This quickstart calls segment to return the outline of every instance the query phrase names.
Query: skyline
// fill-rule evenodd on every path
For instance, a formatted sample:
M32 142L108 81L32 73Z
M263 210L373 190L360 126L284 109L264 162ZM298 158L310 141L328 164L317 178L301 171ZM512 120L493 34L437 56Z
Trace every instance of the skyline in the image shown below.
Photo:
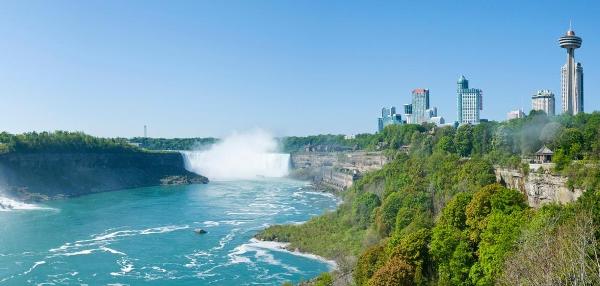
M0 49L0 112L3 116L0 130L18 133L30 131L75 130L99 136L116 137L142 136L146 124L149 137L222 137L236 130L263 128L278 136L328 133L343 134L371 133L376 131L373 121L383 106L400 106L411 100L411 90L418 88L430 89L430 102L449 123L456 120L456 79L463 74L478 88L484 90L481 118L503 121L510 110L531 108L531 97L537 90L548 89L560 97L560 70L565 61L564 50L558 46L558 38L565 34L572 18L574 31L586 41L575 57L585 66L585 113L600 109L600 84L593 80L599 77L600 57L593 52L600 49L600 40L594 35L600 4L585 2L521 2L483 3L472 1L456 4L443 2L400 4L388 1L376 6L353 2L303 3L274 1L213 3L209 2L184 2L168 5L158 2L99 2L77 3L59 1L48 4L43 2L7 3L0 13L0 31L4 36Z

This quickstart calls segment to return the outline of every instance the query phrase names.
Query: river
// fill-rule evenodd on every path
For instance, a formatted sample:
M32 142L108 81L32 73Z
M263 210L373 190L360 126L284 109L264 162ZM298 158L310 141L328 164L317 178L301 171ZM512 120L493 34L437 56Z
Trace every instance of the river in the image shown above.
M298 223L336 207L337 199L329 194L311 191L304 182L281 178L275 179L227 181L212 182L206 185L197 185L143 188L101 193L50 202L21 209L0 212L0 285L63 285L68 284L115 285L280 285L286 281L296 282L311 278L334 267L332 263L313 256L285 251L276 244L256 241L251 238L260 230L271 224ZM201 235L193 231L200 227L208 232Z

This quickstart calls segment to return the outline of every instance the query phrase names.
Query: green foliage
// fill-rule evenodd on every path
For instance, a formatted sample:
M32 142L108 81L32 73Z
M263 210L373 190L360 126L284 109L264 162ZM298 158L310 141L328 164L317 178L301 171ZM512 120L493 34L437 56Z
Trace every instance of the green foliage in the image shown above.
M412 124L405 124L403 125L389 125L385 127L381 135L383 139L384 145L389 148L397 149L405 145L410 145L414 134L419 134L427 130L424 126L420 125Z
M209 137L207 138L169 138L171 139L163 138L135 137L131 139L130 138L129 142L139 144L140 147L150 150L193 150L205 148L219 141L218 139Z
M449 153L455 153L456 151L452 136L447 135L440 138L436 146L436 150L437 150Z
M586 214L595 226L600 225L600 163L600 113L550 117L541 112L532 112L527 118L462 126L457 129L415 125L393 125L374 135L364 135L359 148L384 149L391 161L380 170L365 174L344 196L344 202L337 211L297 226L272 226L258 237L291 241L291 247L316 253L330 258L359 255L353 276L357 285L493 285L506 275L505 270L519 276L507 263L512 260L532 266L534 255L521 257L522 245L534 245L542 257L561 251L569 253L578 247L566 234L582 234L586 243L596 245L588 235L591 228L596 238L600 237L600 228L573 224L573 218ZM554 205L535 210L528 208L524 194L495 184L494 165L508 166L528 173L528 165L522 162L522 156L528 158L544 144L555 151L556 170L569 178L569 187L588 190L575 205L560 206ZM560 244L547 251L529 235L543 238ZM600 250L587 244L583 249L589 253ZM556 271L567 273L571 270L557 266ZM582 267L593 265L587 258ZM536 269L544 269L541 263ZM565 281L561 275L557 281ZM549 224L559 226L547 228Z
M472 152L473 146L473 125L463 125L458 128L454 139L454 143L456 150L458 154L464 157L470 156Z
M493 212L487 219L486 227L481 236L481 241L478 248L479 261L474 264L470 273L470 277L474 285L493 285L494 279L501 273L503 266L505 257L514 249L516 241L521 233L521 227L524 223L524 214L519 211L512 212L507 214L499 210Z
M385 248L383 244L379 244L369 248L364 252L360 256L356 265L354 273L354 279L356 284L360 286L362 285L366 285L369 280L373 275L385 262L387 257L385 252Z
M388 195L381 207L378 218L378 229L380 234L384 237L388 235L392 231L395 224L398 212L402 206L402 197L399 192L395 192Z
M560 148L569 159L581 159L583 154L582 154L584 142L584 138L582 132L575 128L567 128L561 133L560 138L557 143L558 148Z
M26 133L15 135L4 132L0 133L0 143L4 152L31 153L47 152L52 153L68 153L72 152L85 153L97 153L102 152L106 153L141 152L142 150L137 147L130 144L125 139L117 138L100 138L87 135L81 132L77 132L55 131L56 132L43 132L39 133L35 132Z
M316 278L314 280L312 284L312 285L317 286L333 286L333 279L332 275L328 272L323 272L325 273L322 273Z
M413 279L414 275L414 268L399 257L393 257L381 268L375 273L368 283L369 286L390 286L394 285L403 286L416 285Z
M371 221L372 217L371 215L374 209L380 205L380 201L377 195L370 193L361 193L358 197L352 204L352 214L353 222L358 226L364 228L368 226Z
M439 220L433 229L430 247L430 254L438 269L438 285L492 285L496 276L501 272L505 258L514 248L521 231L527 209L524 196L516 191L504 188L496 184L492 184L484 187L473 194L458 194L445 208Z

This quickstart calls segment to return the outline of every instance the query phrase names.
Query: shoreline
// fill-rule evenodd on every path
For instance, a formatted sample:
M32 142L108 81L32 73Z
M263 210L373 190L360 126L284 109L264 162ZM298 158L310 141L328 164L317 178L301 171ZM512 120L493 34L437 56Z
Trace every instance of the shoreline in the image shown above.
M286 242L270 240L265 240L257 238L258 233L248 241L257 247L274 251L283 252L302 257L304 257L322 262L328 265L329 269L328 273L333 273L340 270L339 266L342 261L338 261L337 259L332 259L309 252L304 252L297 248L293 249L290 246L292 242ZM333 209L324 211L336 211L343 202L343 199L341 195L341 191L335 189L306 178L300 178L287 175L286 177L295 180L304 181L307 183L306 187L302 187L303 191L318 193L322 195L335 197L336 201L336 207ZM303 222L279 224L282 225L300 225L309 221L307 220ZM309 278L309 282L319 276L317 276ZM259 233L267 229L269 226L259 231ZM324 214L324 213L309 218L317 217Z
M290 243L288 242L282 242L265 240L261 240L254 237L249 240L250 244L255 247L268 250L281 252L291 254L296 256L303 257L322 262L328 265L330 272L338 270L338 262L334 260L331 260L321 256L311 253L306 252L302 252L297 249L292 249L289 247Z

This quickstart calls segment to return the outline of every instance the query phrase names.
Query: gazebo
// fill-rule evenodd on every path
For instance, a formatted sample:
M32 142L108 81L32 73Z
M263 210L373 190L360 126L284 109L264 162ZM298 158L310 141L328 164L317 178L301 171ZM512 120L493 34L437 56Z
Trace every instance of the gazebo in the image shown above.
M544 145L544 146L535 153L535 162L538 163L548 163L552 161L552 157L554 152Z

